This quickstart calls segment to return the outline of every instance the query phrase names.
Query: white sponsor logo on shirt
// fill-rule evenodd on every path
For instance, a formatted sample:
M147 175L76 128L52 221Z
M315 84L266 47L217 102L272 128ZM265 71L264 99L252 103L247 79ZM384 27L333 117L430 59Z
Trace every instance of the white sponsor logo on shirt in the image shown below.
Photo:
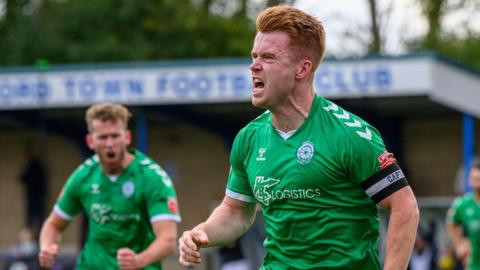
M266 206L270 205L272 202L280 200L299 200L312 199L321 196L321 193L319 188L279 189L275 187L282 181L278 179L262 176L258 176L255 178L254 191L254 195L257 200L262 204Z
M110 215L112 208L108 206L99 204L92 204L91 208L90 209L90 217L96 222L100 224L104 224L110 219Z
M141 216L137 213L120 214L114 213L112 207L104 204L93 203L90 208L89 215L93 221L99 224L104 224L111 221L118 222L126 222L139 221Z
M258 153L258 157L255 159L258 161L265 161L266 159L267 158L263 156L265 153L267 149L265 148L259 148Z
M480 230L480 222L476 220L472 220L469 224L469 230L472 232L476 232Z

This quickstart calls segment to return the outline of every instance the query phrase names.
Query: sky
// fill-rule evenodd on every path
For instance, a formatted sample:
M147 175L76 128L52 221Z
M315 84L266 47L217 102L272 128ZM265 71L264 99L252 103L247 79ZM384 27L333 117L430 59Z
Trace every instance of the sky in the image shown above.
M362 40L368 41L370 37L368 30L370 23L369 19L368 0L337 0L333 1L319 0L296 0L295 6L313 15L323 22L327 36L327 53L334 54L340 56L363 55L365 46L359 45L358 38L346 38L344 33L348 31L352 32L359 36ZM406 49L402 44L402 40L415 38L423 35L427 32L428 28L427 22L424 18L420 4L420 0L377 0L377 8L381 14L391 14L388 16L384 16L380 19L380 23L383 28L381 31L385 39L385 52L394 55L405 53ZM442 23L446 30L461 35L466 34L465 29L471 29L477 33L480 33L480 16L472 16L480 4L475 4L475 1L467 1L467 4L447 13ZM458 0L446 0L450 4L460 1Z
M339 0L333 1L297 0L295 6L313 15L323 22L327 36L327 52L338 55L363 54L363 46L359 45L356 37L346 38L344 33L348 31L352 32L366 42L370 39L370 35L368 27L370 26L369 12L367 0ZM405 52L405 48L402 46L400 41L405 38L411 38L425 33L427 29L427 25L421 18L421 10L414 0L392 0L388 1L378 0L378 10L384 14L391 7L390 16L381 18L381 26L385 26L382 31L386 40L385 51L390 54L400 54ZM413 28L409 25L416 25Z

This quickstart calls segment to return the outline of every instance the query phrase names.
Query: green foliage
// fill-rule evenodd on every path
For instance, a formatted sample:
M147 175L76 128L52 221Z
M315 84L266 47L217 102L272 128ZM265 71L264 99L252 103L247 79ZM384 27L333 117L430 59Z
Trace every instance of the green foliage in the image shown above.
M480 70L480 36L470 36L465 38L461 38L451 35L449 35L442 38L439 42L437 52L438 50L441 54L464 63L466 63Z
M428 22L429 28L425 36L415 40L406 42L408 48L414 51L423 50L430 50L460 62L468 64L476 68L480 69L480 32L470 29L466 26L458 30L466 30L464 35L449 33L442 28L442 20L447 13L458 9L465 8L467 4L471 4L470 0L449 1L447 0L421 0L424 14Z
M6 0L6 12L0 20L0 66L32 65L39 59L47 59L51 64L126 61L139 61L167 59L248 56L255 31L254 22L241 12L230 17L205 12L205 7L188 0L147 0L137 1L103 0L88 1L78 0L58 0L54 1L44 0Z

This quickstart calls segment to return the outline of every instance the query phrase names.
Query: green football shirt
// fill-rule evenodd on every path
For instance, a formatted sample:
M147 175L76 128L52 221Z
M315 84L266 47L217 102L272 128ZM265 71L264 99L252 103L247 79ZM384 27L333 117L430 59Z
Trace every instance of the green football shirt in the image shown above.
M456 199L448 212L448 218L452 223L463 227L468 238L470 242L471 248L471 255L468 261L468 270L480 270L480 203L475 200L473 193L468 193L463 196Z
M271 123L271 114L267 111L241 130L234 141L230 157L231 169L227 186L226 195L239 200L260 204L265 218L265 229L267 237L264 243L266 253L262 269L276 270L291 269L339 269L372 270L381 269L378 255L379 223L376 203L407 184L406 180L392 155L385 150L384 144L377 130L361 119L322 97L316 96L314 100L307 119L290 137L284 139Z
M161 220L181 221L177 207L176 194L171 179L157 163L137 150L132 150L135 158L122 174L113 181L103 172L97 156L88 159L74 171L67 181L54 210L57 214L66 219L70 220L82 211L86 214L89 226L87 240L77 261L77 269L119 269L116 257L117 250L123 247L128 247L137 253L146 249L155 238L151 223ZM161 263L149 265L146 269L161 269Z

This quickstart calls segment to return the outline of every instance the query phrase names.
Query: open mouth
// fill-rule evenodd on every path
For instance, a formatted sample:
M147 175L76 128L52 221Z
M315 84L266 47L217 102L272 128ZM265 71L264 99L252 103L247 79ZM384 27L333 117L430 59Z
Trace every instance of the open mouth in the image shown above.
M115 152L111 151L108 151L106 154L106 155L108 159L112 159L115 158L116 155Z
M264 82L261 80L257 78L254 78L253 81L254 89L263 89L264 87Z

